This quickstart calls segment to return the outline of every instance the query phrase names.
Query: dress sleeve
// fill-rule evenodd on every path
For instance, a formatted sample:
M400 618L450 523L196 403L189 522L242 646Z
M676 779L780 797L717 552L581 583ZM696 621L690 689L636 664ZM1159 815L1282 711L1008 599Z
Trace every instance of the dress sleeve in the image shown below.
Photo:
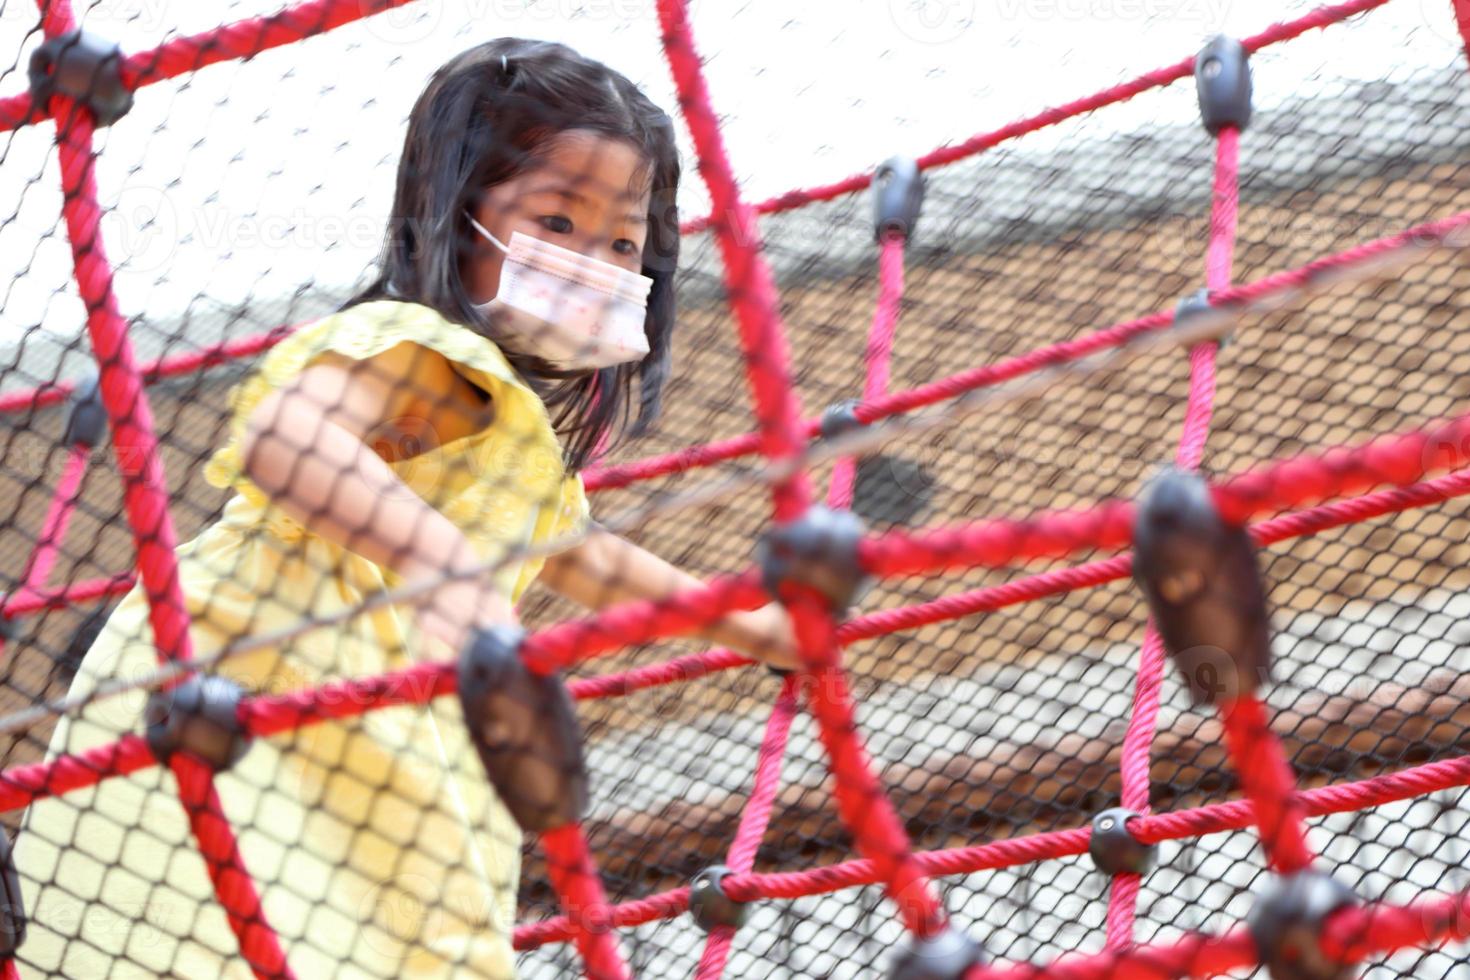
M480 372L518 386L513 370L490 344L468 330L450 322L428 307L395 301L382 301L360 304L305 325L268 352L254 372L231 392L229 406L230 417L227 442L206 463L203 476L211 486L236 490L254 502L264 504L264 496L244 477L241 446L250 415L270 392L289 383L315 361L330 353L358 360L371 358L407 341L435 350L456 362L470 364Z

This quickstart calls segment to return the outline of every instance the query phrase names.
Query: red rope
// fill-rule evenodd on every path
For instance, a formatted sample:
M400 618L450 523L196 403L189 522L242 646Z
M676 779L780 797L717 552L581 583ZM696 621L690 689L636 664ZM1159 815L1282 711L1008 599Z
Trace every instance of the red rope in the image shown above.
M1431 470L1454 468L1470 463L1470 418L1470 413L1425 429L1384 437L1356 447L1338 447L1277 462L1212 485L1212 496L1225 521L1238 525L1253 517L1315 503L1327 498L1350 495L1381 484L1404 486L1418 480ZM1058 558L1086 549L1117 549L1130 545L1134 512L1133 502L1113 499L1086 510L1043 513L1023 520L995 520L913 534L897 531L859 543L859 561L866 571L877 576L898 576L975 567L1002 568L1027 559Z
M1265 706L1251 694L1245 694L1233 701L1220 704L1220 714L1231 758L1246 797L1252 801L1263 849L1273 870L1283 874L1299 871L1312 864L1313 854L1305 838L1304 813L1297 799L1295 779L1281 743L1270 728Z
M1140 653L1133 708L1121 753L1121 806L1140 814L1148 813L1150 798L1150 754L1157 723L1166 664L1166 649L1152 621L1148 623ZM1214 291L1226 289L1231 280L1239 201L1239 130L1227 126L1217 137L1209 236L1205 264L1207 289ZM1215 366L1218 344L1212 341L1197 345L1190 351L1190 381L1183 427L1174 463L1181 469L1196 470L1201 464L1208 435L1216 390ZM1114 876L1106 923L1106 948L1119 949L1132 943L1141 876L1127 873Z
M957 144L939 147L917 159L921 169L946 165L993 148L997 145L1113 104L1124 102L1147 91L1191 77L1196 57L1192 54L1183 60L1149 72L1134 79L1016 121L993 131L979 134ZM1318 8L1295 20L1273 24L1262 32L1244 39L1242 43L1249 53L1297 37L1312 30L1323 28L1383 5L1389 0L1355 0L1351 2ZM807 189L792 190L753 206L757 214L774 214L862 190L871 185L872 172L863 172L832 183ZM713 214L688 221L681 228L684 233L698 232L710 227ZM1461 4L1470 0L1454 0Z
M975 390L1008 381L1037 370L1080 359L1126 342L1144 334L1169 329L1175 325L1176 313L1172 307L1067 341L1050 345L998 363L974 368L857 406L856 416L865 424L946 401ZM1470 225L1470 210L1381 238L1241 286L1211 292L1212 305L1223 308L1237 307L1296 289L1330 273L1373 262L1388 253L1411 243L1429 244L1442 241L1453 232ZM589 490L615 489L639 481L711 465L755 452L760 447L757 434L746 434L708 444L588 472L584 480ZM820 419L809 419L801 424L808 438L820 432Z
M1375 807L1470 784L1469 756L1428 764L1351 783L1333 785L1302 792L1296 797L1308 818ZM936 876L964 875L1084 854L1088 848L1090 828L1085 827L996 841L971 847L916 853L914 859L925 873ZM858 859L833 865L795 872L737 875L726 878L725 892L737 902L803 898L881 882L873 861ZM1239 800L1176 812L1144 816L1130 825L1140 840L1150 843L1242 830L1253 825L1254 813L1250 800ZM676 916L687 910L688 888L680 888L611 908L611 921L617 926L633 926ZM561 917L516 927L515 946L520 951L570 938L570 925Z
M66 460L35 545L22 576L22 588L28 590L41 588L50 576L72 515L78 502L90 450L80 446L68 447ZM10 616L9 596L0 597L0 616Z
M726 859L726 865L737 874L749 874L767 829L779 786L781 766L797 705L796 688L800 674L787 674L769 719L759 752L754 783ZM696 972L696 980L717 980L723 973L735 932L733 927L719 926L711 931Z
M57 96L59 158L64 196L63 211L72 247L76 281L88 312L87 325L100 373L100 397L111 421L115 453L124 478L124 505L137 549L137 566L149 600L151 624L160 659L190 659L189 621L177 575L176 538L168 506L168 493L148 402L112 287L112 270L103 249L95 178L91 115L66 98ZM48 9L55 11L65 5L57 3Z
M790 379L790 350L779 310L779 301L772 275L763 255L762 242L753 212L740 196L710 99L682 0L659 0L658 8L664 51L676 84L681 108L698 154L698 168L708 188L715 214L723 216L713 226L723 259L724 280L739 329L761 440L761 451L771 460L786 460L798 455L806 440L800 426L800 406ZM806 475L799 472L773 487L776 520L789 521L803 514L811 499Z
M548 876L559 897L571 928L572 937L584 962L585 976L590 980L628 980L631 976L618 948L600 878L594 866L580 825L574 823L543 832L540 842L545 852Z
M242 956L260 980L293 977L276 934L266 921L259 897L241 856L236 839L213 783L213 773L206 764L195 758L181 754L174 757L170 766L176 778L181 802L184 806L219 901L237 938Z
M292 693L289 708L283 696L259 696L245 700L240 713L244 724L254 735L268 735L393 704L420 703L454 690L454 671L442 665L430 665L392 674ZM902 609L880 611L839 626L836 638L844 645L897 631L981 613L1126 577L1131 573L1131 555L1121 555L1106 560L1059 570ZM22 807L38 796L58 794L153 764L145 744L130 735L117 743L48 762L15 767L0 773L0 812ZM1470 469L1405 488L1390 490L1271 519L1251 529L1257 543L1264 545L1470 494ZM754 663L729 651L709 651L623 673L574 681L568 687L580 698L605 697ZM53 788L36 791L55 779Z
M110 578L87 580L61 587L34 588L24 587L5 597L4 602L7 616L15 618L41 611L66 608L83 603L124 594L132 588L136 580L132 573L123 573Z
M805 684L808 707L818 724L820 736L828 756L838 810L859 852L872 861L889 897L896 905L906 929L925 939L944 929L947 920L942 906L911 852L908 837L892 804L877 779L858 732L852 698L841 663L835 628L824 601L803 589L794 589L784 599L791 615L808 679Z
M1450 0L1454 14L1457 28L1462 39L1467 58L1470 58L1470 0Z
M174 38L154 48L123 57L121 71L124 86L135 89L227 60L247 59L263 51L306 38L384 10L408 3L412 0L311 0L266 16L250 18L193 35ZM0 132L53 117L55 107L36 107L28 92L0 99ZM66 27L47 28L48 36L74 29L69 21Z

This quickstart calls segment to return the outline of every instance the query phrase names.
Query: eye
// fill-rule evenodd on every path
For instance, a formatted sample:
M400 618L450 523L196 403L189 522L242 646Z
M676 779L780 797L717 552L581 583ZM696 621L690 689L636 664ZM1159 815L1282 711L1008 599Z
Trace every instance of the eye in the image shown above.
M616 240L612 246L613 250L620 254L632 256L637 256L641 251L640 245L633 241L625 238Z
M540 220L540 224L548 230L556 233L563 234L570 233L573 229L573 225L570 219L563 215L549 215L543 216Z

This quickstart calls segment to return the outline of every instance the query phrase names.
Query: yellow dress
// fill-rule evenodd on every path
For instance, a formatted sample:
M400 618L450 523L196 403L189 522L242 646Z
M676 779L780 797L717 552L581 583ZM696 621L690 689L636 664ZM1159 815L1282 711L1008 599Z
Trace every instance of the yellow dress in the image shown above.
M521 833L490 787L464 729L457 700L441 697L430 707L396 707L255 741L236 766L216 776L217 789L290 965L299 978L513 977L512 933ZM456 523L487 561L514 547L574 533L588 513L580 478L567 475L545 408L490 341L420 305L383 301L361 305L305 326L267 354L257 372L233 392L231 438L205 467L212 485L237 489L219 521L178 550L195 654L205 656L225 643L354 607L365 597L398 583L392 573L304 529L274 506L241 475L239 443L246 417L262 398L328 350L360 360L409 342L437 351L495 400L495 422L487 429L393 465L410 488ZM125 979L166 976L202 980L251 976L214 894L168 769L160 766L30 806L14 850L31 923L18 961L22 976ZM225 662L219 672L255 691L286 692L336 678L374 675L453 652L417 631L407 609L386 607ZM157 666L145 598L136 588L120 604L82 663L69 694L82 695L106 679L141 676ZM141 694L97 701L58 723L48 753L78 752L141 729ZM516 598L540 571L540 561L523 559L498 572L502 585Z

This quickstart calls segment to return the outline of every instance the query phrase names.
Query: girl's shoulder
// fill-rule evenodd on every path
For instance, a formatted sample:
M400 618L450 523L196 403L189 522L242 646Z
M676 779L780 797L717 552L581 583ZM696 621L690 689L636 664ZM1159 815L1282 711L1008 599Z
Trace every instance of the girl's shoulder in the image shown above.
M501 383L527 388L524 382L495 343L476 331L450 320L434 308L392 298L361 303L311 322L297 331L277 348L291 346L282 360L292 367L303 367L317 357L329 352L359 360L367 359L404 343L411 343L434 351L458 367L489 375Z

